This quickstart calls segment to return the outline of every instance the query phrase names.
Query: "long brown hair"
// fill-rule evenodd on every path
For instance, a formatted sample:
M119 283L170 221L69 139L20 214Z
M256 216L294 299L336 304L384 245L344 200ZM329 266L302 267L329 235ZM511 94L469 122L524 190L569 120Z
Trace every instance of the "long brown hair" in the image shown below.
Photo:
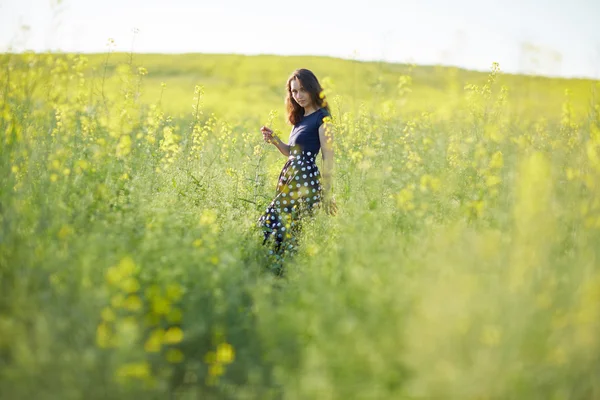
M288 79L286 85L287 93L285 102L288 114L288 121L293 125L299 122L302 118L304 114L304 108L297 103L294 99L291 92L291 83L294 79L298 79L304 89L308 91L314 104L316 104L317 108L325 108L329 114L330 110L321 86L313 72L307 69L296 69Z

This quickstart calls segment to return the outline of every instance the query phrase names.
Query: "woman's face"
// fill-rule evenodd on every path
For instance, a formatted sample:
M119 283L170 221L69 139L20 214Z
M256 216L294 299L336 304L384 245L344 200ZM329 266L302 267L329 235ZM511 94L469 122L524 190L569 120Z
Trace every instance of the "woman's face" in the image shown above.
M309 92L305 90L298 78L294 78L290 83L290 88L293 99L301 106L305 108L312 106L313 102Z

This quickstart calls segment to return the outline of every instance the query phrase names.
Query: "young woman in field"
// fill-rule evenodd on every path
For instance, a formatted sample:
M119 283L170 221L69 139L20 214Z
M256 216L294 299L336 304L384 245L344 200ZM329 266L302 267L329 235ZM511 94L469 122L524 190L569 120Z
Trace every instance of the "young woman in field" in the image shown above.
M264 245L271 238L274 243L274 249L269 251L280 259L286 251L295 251L302 216L313 212L318 207L324 207L329 214L335 215L337 208L332 192L332 178L334 162L333 141L332 131L327 122L330 112L320 85L315 75L308 69L298 69L291 74L286 85L287 90L286 103L288 121L293 127L287 144L274 134L272 129L266 126L260 127L264 140L275 145L282 155L288 158L279 176L276 191L276 195L257 222L264 232ZM320 171L315 162L317 155L322 149L323 171Z

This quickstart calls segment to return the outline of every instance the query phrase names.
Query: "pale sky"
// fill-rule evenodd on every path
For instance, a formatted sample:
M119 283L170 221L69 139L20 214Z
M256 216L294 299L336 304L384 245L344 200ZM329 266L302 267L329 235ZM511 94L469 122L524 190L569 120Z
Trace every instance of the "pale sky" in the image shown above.
M351 0L307 1L261 0L195 0L64 0L57 4L59 0L0 0L0 51L45 50L76 52L105 52L108 38L115 39L116 51L148 52L173 53L193 52L210 53L327 55L344 58L450 65L486 71L495 60L505 72L533 73L552 76L600 78L600 0L373 0L358 2ZM20 28L24 25L30 26L28 32ZM133 35L134 27L140 32Z

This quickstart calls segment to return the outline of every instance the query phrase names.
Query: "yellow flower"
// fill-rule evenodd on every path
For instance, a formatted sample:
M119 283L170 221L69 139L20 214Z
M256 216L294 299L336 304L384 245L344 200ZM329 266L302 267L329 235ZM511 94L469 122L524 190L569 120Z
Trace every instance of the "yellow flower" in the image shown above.
M182 330L178 327L170 327L166 332L163 340L165 344L176 344L180 343L183 339L183 334Z
M210 365L209 370L210 377L211 376L216 377L221 376L224 372L224 368L222 364L217 363L215 364Z
M411 188L404 188L396 195L397 207L405 211L412 210L416 207L415 206L412 201L414 197L413 192Z
M106 348L110 347L111 343L111 339L112 333L110 327L106 322L102 322L102 323L98 325L96 333L96 341L97 345L101 348Z
M155 314L160 315L166 315L169 313L171 306L169 301L165 298L158 296L153 299L152 304L152 310Z
M492 187L497 185L501 183L501 179L499 177L492 175L490 176L488 176L486 180L486 184L488 187Z
M149 337L146 341L144 345L144 350L150 353L159 352L161 349L164 335L164 331L161 329L156 329L151 332Z
M135 271L136 266L133 260L130 256L126 256L120 261L119 266L119 270L122 272L124 276L128 276L134 273Z
M117 294L115 294L111 299L111 306L116 309L116 308L120 308L123 304L124 300L124 298L123 294L119 293Z
M102 319L107 322L114 321L116 317L114 312L110 307L106 307L102 310L101 315Z
M113 267L108 268L107 272L106 273L106 278L109 284L114 285L115 285L121 280L122 276L121 272L118 268L113 266Z
M142 303L141 299L137 296L133 295L134 296L128 296L123 305L124 308L130 311L137 311L142 308Z
M84 160L78 160L76 163L76 169L79 171L81 171L85 170L89 168L90 164L88 161Z
M475 200L468 203L468 208L471 213L472 216L477 217L481 216L483 212L484 206L484 202L480 200L481 201L477 201Z
M128 135L122 135L119 140L116 151L117 156L121 157L125 157L126 156L131 152L131 148L132 144L131 137Z
M235 356L233 347L230 344L226 343L222 343L218 345L216 353L216 359L218 362L225 363L231 363L234 359Z
M135 278L131 277L129 277L122 281L120 284L121 289L126 293L133 293L137 292L140 288L140 284L139 283Z
M502 168L504 164L503 160L503 156L502 152L498 151L497 152L493 154L491 159L489 165L490 168L497 169Z
M216 220L216 214L213 210L209 209L205 209L202 213L200 217L200 225L203 226L212 225Z

